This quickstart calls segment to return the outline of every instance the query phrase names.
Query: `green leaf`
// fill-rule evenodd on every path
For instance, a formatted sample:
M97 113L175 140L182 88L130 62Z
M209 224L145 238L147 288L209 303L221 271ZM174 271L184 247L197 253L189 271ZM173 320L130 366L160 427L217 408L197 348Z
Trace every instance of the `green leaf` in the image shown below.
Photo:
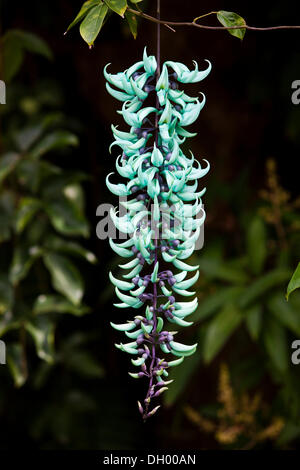
M17 343L12 343L7 346L7 364L10 370L12 376L14 380L15 386L19 388L19 387L23 386L27 379L27 372L26 368L24 364L24 358L23 349L21 345Z
M83 294L83 281L80 273L78 270L70 260L64 256L53 253L49 253L43 257L44 262L51 275L53 287L67 298L75 305L79 305L81 301Z
M266 326L264 329L264 344L267 352L272 362L277 369L281 372L286 372L288 368L289 364L289 346L287 342L286 331L275 318L268 318Z
M78 140L77 136L72 133L68 131L56 130L42 138L33 148L30 152L31 157L36 159L42 156L46 153L50 151L66 147L67 146L74 146L78 145Z
M244 314L245 314L246 320L246 324L251 337L254 341L257 341L260 333L261 332L262 322L262 306L260 305L254 305L254 306L246 310Z
M23 152L29 149L33 143L37 141L37 140L42 134L44 130L44 126L41 122L37 125L30 125L25 127L20 130L19 130L13 134L13 139L15 143L19 150Z
M41 55L50 60L53 58L52 53L46 42L34 34L20 30L15 29L11 29L3 36L3 52L4 74L4 80L9 83L19 70L23 62L25 51Z
M300 262L299 262L297 267L288 285L286 295L286 299L288 300L290 294L295 290L299 288L300 288Z
M128 5L127 4L127 0L104 0L110 9L117 13L122 17L123 17Z
M95 255L90 251L86 249L76 242L68 241L50 234L50 236L46 239L46 247L52 251L56 252L59 251L84 258L84 259L93 264L97 263L97 259Z
M33 307L33 313L39 315L39 314L56 313L64 314L66 313L71 314L77 316L81 316L85 314L90 312L89 308L85 306L76 306L65 298L61 296L57 295L40 295L36 300Z
M85 351L79 351L73 350L71 354L66 355L64 358L64 365L81 376L91 378L102 378L104 375L104 370L102 366L97 362L89 352Z
M10 83L13 78L18 72L22 65L24 58L24 52L21 47L16 43L12 41L6 43L3 49L3 61L4 79L6 83Z
M84 2L79 12L75 18L68 27L65 33L65 34L74 26L84 18L92 7L103 4L104 3L100 0L89 0L85 2Z
M20 157L17 153L13 152L9 152L9 153L2 155L0 159L0 185L4 180L15 168L20 158Z
M25 323L25 328L27 332L31 335L33 339L35 344L38 357L39 357L49 363L54 363L54 325L48 318L44 317L38 317L31 321Z
M35 246L30 247L23 245L17 245L15 248L9 274L10 281L16 286L20 281L26 277L31 267L34 262L42 253L41 247Z
M299 309L294 307L291 303L287 303L286 301L280 293L276 293L268 302L268 307L270 311L279 322L283 325L288 328L294 333L298 336L300 336L300 320Z
M265 224L261 218L257 216L252 219L247 231L247 248L249 264L251 269L253 273L257 275L262 272L262 271L267 254L266 239L266 229Z
M15 212L14 214L15 200L15 194L10 191L3 191L0 195L0 228L1 226L0 235L0 243L9 239L11 235L11 230L13 226L14 222L14 218Z
M219 288L214 292L210 294L204 299L200 302L199 306L194 314L189 317L189 321L190 320L194 322L201 321L209 317L217 310L221 308L224 304L233 302L235 300L244 292L244 288L238 286L236 287L231 287Z
M80 26L80 33L82 37L87 43L91 47L93 44L101 29L106 15L108 11L108 7L104 4L99 5L94 7L89 11L87 15L82 22Z
M75 206L79 208L79 210L83 212L85 208L85 199L84 192L81 185L77 183L71 183L64 187L63 192L66 198L70 200Z
M135 40L137 36L137 20L136 15L133 14L133 13L126 11L125 13L125 17L127 21L131 32L134 38Z
M205 338L203 348L203 352L204 360L207 364L214 358L232 334L237 328L240 324L243 318L240 312L234 304L227 304L212 320L208 326Z
M220 23L225 27L239 26L246 25L245 21L242 17L237 14L233 12L223 11L222 10L217 12L217 17ZM244 37L246 31L245 27L240 29L232 29L228 30L229 33L234 36L242 40Z
M263 276L259 278L250 285L247 289L245 293L239 302L240 307L244 308L246 307L263 295L264 295L271 289L278 286L284 284L290 275L290 271L286 269L279 268L271 271Z
M52 224L57 231L65 235L80 235L86 237L89 235L89 227L87 222L84 216L80 210L72 203L65 197L61 197L54 200L50 201L45 204L45 209L50 219Z
M43 56L49 60L53 60L53 55L51 50L45 41L41 38L33 33L21 30L13 29L15 30L9 30L5 37L12 36L19 41L19 43L23 48L29 52L37 54Z
M18 329L22 326L21 325L20 321L16 321L12 312L8 310L5 314L0 316L0 338L4 336L7 332Z
M41 206L41 202L37 199L26 197L20 200L19 206L16 215L16 229L18 233L21 233L40 208Z
M291 441L293 441L298 437L300 436L300 426L297 422L287 421L276 442L276 444L280 446L280 447L284 446L284 447L288 445Z
M0 315L4 314L4 313L12 308L14 298L14 294L13 289L9 281L4 276L0 276Z
M202 257L199 262L201 271L203 271L205 274L213 279L218 279L239 284L244 284L248 280L248 276L244 271L237 267L226 264L220 260L212 259L213 258Z
M193 356L186 358L183 363L176 367L172 371L168 379L168 380L172 379L174 374L174 381L169 388L163 395L165 403L168 407L174 404L178 398L184 391L191 377L195 371L199 366L201 359L200 353L196 352Z

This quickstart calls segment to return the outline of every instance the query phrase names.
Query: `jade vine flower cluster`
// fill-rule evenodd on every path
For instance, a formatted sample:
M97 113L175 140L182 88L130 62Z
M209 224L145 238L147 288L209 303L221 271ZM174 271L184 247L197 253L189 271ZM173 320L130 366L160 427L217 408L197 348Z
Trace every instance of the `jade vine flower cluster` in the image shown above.
M155 56L148 56L145 49L143 59L122 73L110 74L105 66L104 72L108 92L123 104L119 112L130 127L128 133L111 126L115 140L111 146L118 146L123 151L116 161L116 170L127 182L115 184L111 180L112 172L105 180L110 191L121 198L120 203L126 214L121 215L115 210L111 210L111 217L117 229L129 238L124 242L116 243L110 238L111 248L122 257L131 259L119 268L130 271L123 275L123 281L110 274L110 279L121 302L113 305L120 308L145 309L132 320L121 324L111 323L112 327L125 333L129 341L115 346L133 356L131 362L138 370L128 373L135 378L146 378L150 381L145 401L137 403L144 420L156 413L159 406L152 408L152 400L168 389L168 369L181 363L196 351L197 344L186 345L174 340L176 331L169 331L164 325L169 323L181 326L188 326L193 324L185 319L197 309L197 297L190 301L177 301L175 296L192 296L196 293L188 290L199 278L198 266L191 266L184 261L193 253L205 216L201 200L206 188L197 192L198 180L209 171L209 162L202 167L192 154L186 156L180 147L187 138L196 135L184 129L196 120L205 103L204 94L200 100L189 96L178 88L179 83L195 83L205 78L211 70L211 64L203 71L199 71L196 61L194 71L179 62L165 61L158 76ZM189 272L193 272L192 276L186 279Z

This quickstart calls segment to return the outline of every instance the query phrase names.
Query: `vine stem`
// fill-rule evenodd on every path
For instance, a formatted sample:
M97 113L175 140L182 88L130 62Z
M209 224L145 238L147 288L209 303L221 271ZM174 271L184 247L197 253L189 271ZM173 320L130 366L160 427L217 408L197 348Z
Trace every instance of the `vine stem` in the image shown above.
M156 80L156 84L158 80L160 75L161 46L161 37L160 8L160 0L157 0L157 7L156 9L158 22L157 25L157 59ZM153 383L154 376L153 373L153 369L155 365L156 357L156 353L155 338L153 338L152 349L152 355L151 362L149 370L149 387L147 392L146 399L150 398L150 394ZM156 314L158 294L157 289L157 284L156 281L153 285L153 329L154 335L156 335L157 325L157 318ZM158 260L158 242L157 238L158 234L157 230L155 230L155 238L154 242L155 246L154 257L154 267ZM156 112L155 121L155 140L157 146L158 144L158 115ZM150 404L146 402L144 417L144 421L146 422L149 405ZM156 96L156 109L158 109L159 103L157 95Z
M244 29L256 31L286 30L291 29L300 29L300 25L285 25L265 27L256 27L245 24L241 26L232 26L228 27L224 26L212 26L204 25L196 23L196 20L201 17L196 18L194 21L190 22L186 21L187 22L181 22L161 20L160 18L156 18L149 15L143 12L135 10L129 7L127 10L132 13L143 18L158 24L162 24L168 26L188 26L195 27L200 29L209 30L218 30L220 31L225 30ZM209 15L202 15L203 17Z

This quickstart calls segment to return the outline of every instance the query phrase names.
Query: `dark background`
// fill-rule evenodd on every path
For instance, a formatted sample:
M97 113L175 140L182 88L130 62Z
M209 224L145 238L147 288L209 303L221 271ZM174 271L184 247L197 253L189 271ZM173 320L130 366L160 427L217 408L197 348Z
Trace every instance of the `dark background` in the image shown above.
M116 112L118 105L106 91L102 68L110 61L110 72L121 71L140 59L146 45L149 54L155 54L156 26L141 19L137 40L132 38L125 23L115 14L105 26L91 51L83 41L76 26L64 37L64 31L81 6L81 1L62 0L40 1L27 0L21 2L2 1L1 18L3 32L10 28L19 28L36 33L48 42L55 56L52 63L40 58L27 57L20 76L29 90L46 79L56 85L68 125L80 136L80 147L74 150L70 160L65 159L61 164L82 170L92 177L85 185L88 215L92 228L92 237L85 243L99 258L98 266L84 269L87 288L86 301L93 309L93 314L81 318L64 318L57 329L56 340L59 349L71 332L82 331L92 335L89 347L103 368L103 379L88 379L68 371L61 364L51 371L44 386L37 388L30 382L21 389L15 389L8 375L2 374L0 388L0 448L76 448L120 449L151 448L219 448L214 440L199 431L179 413L184 403L206 403L216 396L218 360L209 367L199 366L176 405L160 410L160 414L145 424L141 422L136 409L136 399L143 395L144 386L127 377L129 362L113 345L119 335L110 328L108 321L122 317L112 306L112 292L107 275L114 257L106 241L97 240L95 233L97 205L114 201L105 186L105 176L112 170L114 159L107 150L112 138L110 123L121 124L121 118ZM205 237L229 237L228 250L233 253L242 246L241 235L235 231L238 217L257 203L259 189L264 185L266 160L271 157L276 160L281 184L295 197L299 190L300 108L291 103L291 83L300 78L300 31L247 32L243 42L225 32L210 32L179 26L174 33L162 26L161 37L162 60L180 61L190 66L194 58L202 69L206 58L212 62L212 72L204 81L187 89L192 94L203 90L207 99L206 105L193 129L199 133L190 143L193 153L210 161L211 170L205 181L208 190L204 199L207 215ZM249 25L262 26L284 24L300 24L300 9L292 2L259 2L162 0L161 18L171 20L189 20L212 9L234 11L243 16ZM155 16L155 1L149 1L146 11ZM269 396L268 380L259 385ZM210 17L203 21L211 25L215 20ZM39 365L33 358L33 369Z

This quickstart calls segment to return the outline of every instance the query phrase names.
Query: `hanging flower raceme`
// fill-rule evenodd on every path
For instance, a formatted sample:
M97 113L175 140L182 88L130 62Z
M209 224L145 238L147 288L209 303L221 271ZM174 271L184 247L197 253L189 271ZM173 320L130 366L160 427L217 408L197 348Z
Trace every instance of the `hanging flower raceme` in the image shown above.
M121 324L111 323L112 327L125 333L129 341L115 345L119 349L132 355L131 363L139 369L129 373L133 378L147 378L150 382L144 403L137 403L144 420L153 415L160 406L152 407L152 401L164 392L172 381L168 380L168 371L196 351L197 344L186 345L174 340L176 332L165 328L165 322L185 327L193 324L185 319L197 309L197 297L190 301L178 301L175 296L192 297L196 293L189 290L199 277L198 266L191 266L184 261L193 253L205 216L201 200L206 188L197 191L198 180L209 171L209 164L206 160L203 167L192 155L186 156L180 147L187 138L196 135L184 129L196 120L205 103L204 94L200 99L191 97L178 89L178 83L195 83L205 78L211 70L211 64L203 71L199 71L196 63L193 71L181 63L168 61L163 64L161 73L157 77L157 65L155 57L147 56L146 48L142 60L125 71L114 75L104 69L108 92L123 103L120 113L130 128L127 132L120 131L117 127L111 126L115 140L111 146L118 146L122 152L116 161L116 170L126 181L122 183L113 183L110 173L105 182L112 193L123 198L119 201L126 214L120 215L113 209L110 214L117 229L129 236L125 242L116 243L110 238L110 245L117 254L130 260L119 267L126 271L121 281L110 272L110 279L121 302L113 305L119 308L143 309L134 319ZM153 96L154 106L145 106L145 100L150 101Z

